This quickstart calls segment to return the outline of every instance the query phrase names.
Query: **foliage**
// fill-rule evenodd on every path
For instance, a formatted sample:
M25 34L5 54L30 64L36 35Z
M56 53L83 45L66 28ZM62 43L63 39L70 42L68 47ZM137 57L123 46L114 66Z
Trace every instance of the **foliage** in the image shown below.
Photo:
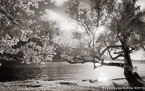
M67 8L68 8L68 12L67 13L80 24L84 28L84 32L80 34L76 33L74 37L78 39L80 41L87 42L88 44L87 48L91 48L91 54L94 50L95 55L100 55L100 56L108 50L109 53L111 58L113 58L112 55L116 55L116 53L121 53L121 54L116 56L115 59L123 56L122 52L123 50L121 46L127 46L130 52L136 49L138 49L136 50L143 48L144 50L144 29L145 25L143 21L141 21L142 12L140 12L139 6L136 6L136 0L120 0L122 1L114 0L89 0L83 1L73 0L73 3L69 4ZM102 34L98 32L100 26L105 26L105 30ZM107 50L105 48L106 45L107 49Z
M125 46L126 48L124 49L130 51L130 53L134 50L138 50L144 48L144 42L145 42L143 38L144 38L144 31L145 24L139 19L141 15L141 13L138 6L135 5L136 1L126 0L122 0L122 2L116 2L113 7L111 12L109 13L111 20L109 24L108 25L110 33L106 36L105 41L107 46L114 46L110 51L113 49L118 51L114 53L120 52L119 56L120 55L124 55L126 54L121 51L124 51L121 46ZM114 47L117 45L122 45L119 47Z
M22 57L16 60L23 60L24 63L38 63L41 61L52 61L52 59L56 53L56 45L53 44L55 40L56 37L54 36L59 36L60 32L59 32L57 27L55 26L55 22L46 21L39 16L36 15L35 12L38 11L37 8L39 8L39 4L43 2L44 3L48 1L42 2L45 0L1 0L0 3L1 3L0 6L0 33L1 31L0 42L1 42L0 47L1 57L6 55L7 54L9 55L8 58L11 58L11 55L16 55L14 56L18 57L19 53L22 52ZM32 9L32 7L36 9L35 10Z
M104 32L104 30L101 30L100 27L104 26L106 22L105 22L107 17L107 13L106 15L104 7L105 1L106 0L84 0L86 1L80 0L82 1L77 0L73 0L73 3L69 4L68 3L67 9L68 9L67 13L68 13L70 17L76 20L81 27L82 25L82 27L84 31L83 30L80 34L82 35L79 35L79 32L75 33L74 37L76 38L74 39L78 39L79 43L78 44L78 48L81 44L85 44L84 49L87 53L89 55L94 56L94 53L97 53L98 50L96 46L96 41L98 41L99 34L97 33L101 33L100 34Z

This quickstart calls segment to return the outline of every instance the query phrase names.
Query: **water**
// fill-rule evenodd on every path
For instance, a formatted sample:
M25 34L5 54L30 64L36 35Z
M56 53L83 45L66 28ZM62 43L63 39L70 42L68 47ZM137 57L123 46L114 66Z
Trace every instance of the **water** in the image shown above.
M29 66L31 65L26 66L22 65L18 65L14 67L0 67L0 81L10 81L33 80L31 79L40 80L44 80L48 81L53 80L77 80L92 79L102 81L104 81L112 79L120 78L124 78L123 71L123 69L118 67L115 67L105 66L94 69L93 70L93 65L92 63L84 64L71 64L64 62L51 62L49 63L37 66ZM145 64L136 64L134 65L138 66L137 71L142 74L145 74L144 66Z

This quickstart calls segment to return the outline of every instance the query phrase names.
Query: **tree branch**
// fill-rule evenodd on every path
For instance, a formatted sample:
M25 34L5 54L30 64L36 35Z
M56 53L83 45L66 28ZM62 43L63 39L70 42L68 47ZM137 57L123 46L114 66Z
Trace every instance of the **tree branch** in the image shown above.
M105 60L101 58L102 57L94 56L95 58L101 61Z
M71 64L76 64L80 62L74 62L70 60L63 57L61 57L61 58Z
M120 57L124 57L125 56L121 53L115 57L112 56L110 50L109 52L109 48L115 48L122 47L122 45L116 45L114 46L109 46L102 52L105 52L107 50L111 59L114 60ZM106 42L104 40L105 45L107 46Z
M123 67L125 65L122 63L112 63L114 62L105 63L102 59L101 63L100 61L86 60L82 58L75 58L77 57L70 59L68 59L64 57L61 57L62 59L71 64L74 64L83 63L81 64L90 62L93 63L100 63L102 65L98 66L94 66L94 68L100 67L104 65L108 66L112 66ZM75 60L82 60L80 61L73 61Z
M107 63L103 62L102 65L111 66L124 67L124 63L112 63L114 62Z
M80 18L79 22L80 21L82 26L85 28L86 32L89 37L89 38L91 42L91 37L89 33L88 28L83 22Z
M6 16L13 24L17 25L19 23L17 22L12 18L4 11L0 9L0 12Z
M103 55L108 49L113 48L119 48L123 46L121 45L115 45L111 46L107 46L102 52L101 55Z
M115 60L119 58L120 57L124 57L124 55L122 54L120 54L115 57L112 56L110 51L108 50L109 55L112 60Z

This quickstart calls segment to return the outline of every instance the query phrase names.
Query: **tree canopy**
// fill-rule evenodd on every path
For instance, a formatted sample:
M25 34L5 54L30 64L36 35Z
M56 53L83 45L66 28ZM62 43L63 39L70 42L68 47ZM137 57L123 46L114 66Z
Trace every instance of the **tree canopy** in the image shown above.
M48 0L1 0L0 3L0 59L20 61L28 64L31 63L38 63L42 61L52 61L53 57L58 53L60 53L60 57L70 63L84 63L89 61L94 63L94 68L96 68L95 63L98 62L102 65L117 66L124 68L124 74L131 87L132 86L136 86L140 87L144 86L143 82L139 75L135 72L130 55L134 50L138 50L142 49L145 50L145 12L140 10L140 6L136 5L137 0L73 0L67 3L66 5L68 17L70 17L84 30L80 32L76 31L72 33L73 37L76 41L76 45L72 47L72 44L69 48L67 44L63 46L57 43L56 41L59 36L61 36L61 32L58 27L55 21L50 21L46 19L41 15L45 14L45 8L50 1ZM122 57L124 63L104 63L105 58L104 56L107 51L112 61ZM44 5L44 8L39 7Z
M49 1L37 0L38 1L30 0L1 0L0 3L0 26L1 34L0 38L1 46L0 44L1 57L2 59L6 57L7 60L11 60L10 59L19 61L21 60L22 62L22 59L24 63L38 63L41 61L51 61L55 54L56 49L56 45L53 44L56 37L54 36L59 36L60 33L57 27L56 25L55 27L55 22L51 21L47 21L38 15L34 14L39 11L40 11L39 3L45 3ZM20 53L20 56L17 55L19 55ZM33 6L33 10L32 8Z
M111 59L114 60L118 59L118 58L122 57L124 62L122 66L122 64L117 64L117 66L123 67L124 69L124 74L127 80L131 86L137 86L136 84L141 87L144 86L139 76L134 70L131 57L130 54L135 50L145 49L144 48L144 42L145 44L144 38L145 26L144 17L144 12L140 11L140 7L136 5L137 0L84 0L86 1L80 0L74 0L73 4L69 5L68 6L68 14L80 24L84 27L85 32L88 38L88 48L91 46L92 51L93 55L92 57L102 61L101 64L104 65L116 66L116 64L117 63L104 63L103 59L103 55L107 52L108 52ZM99 26L102 26L107 28L105 28L103 33L100 34L96 31L99 31ZM95 62L95 60L91 58L91 62ZM80 59L80 57L76 58L72 60ZM84 57L82 60L88 59ZM82 63L86 62L88 61L82 61ZM134 83L131 81L135 79ZM95 34L98 33L99 37ZM94 52L97 50L97 53ZM78 38L77 35L76 38Z

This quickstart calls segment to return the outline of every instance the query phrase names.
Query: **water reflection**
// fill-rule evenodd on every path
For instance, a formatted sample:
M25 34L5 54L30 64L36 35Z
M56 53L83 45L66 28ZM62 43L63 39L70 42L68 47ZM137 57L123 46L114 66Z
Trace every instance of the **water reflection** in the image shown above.
M111 79L120 78L124 78L123 71L123 69L118 67L113 67L105 66L94 69L93 68L92 64L75 64L63 63L58 62L60 63L54 62L56 63L50 63L43 65L34 67L30 66L20 66L10 67L4 68L6 67L0 67L0 81L7 81L24 80L32 79L45 80L80 80L89 79L101 81L106 81ZM144 72L144 70L143 70L139 72ZM144 68L144 65L143 66Z
M104 71L104 67L102 67L97 69L96 70L97 76L97 80L100 81L105 81L109 80L107 77L106 73Z
M99 73L101 74L99 74L97 79L99 80L97 81L105 81L110 80L106 77L108 76L104 74L104 72L100 70Z
M123 69L119 67L118 67L104 66L102 67L100 67L96 69L95 70L97 74L97 80L100 81L107 81L111 79L118 78L124 78L123 71Z
M108 78L106 77L102 77L97 79L99 80L97 81L105 82L103 81L108 81Z

